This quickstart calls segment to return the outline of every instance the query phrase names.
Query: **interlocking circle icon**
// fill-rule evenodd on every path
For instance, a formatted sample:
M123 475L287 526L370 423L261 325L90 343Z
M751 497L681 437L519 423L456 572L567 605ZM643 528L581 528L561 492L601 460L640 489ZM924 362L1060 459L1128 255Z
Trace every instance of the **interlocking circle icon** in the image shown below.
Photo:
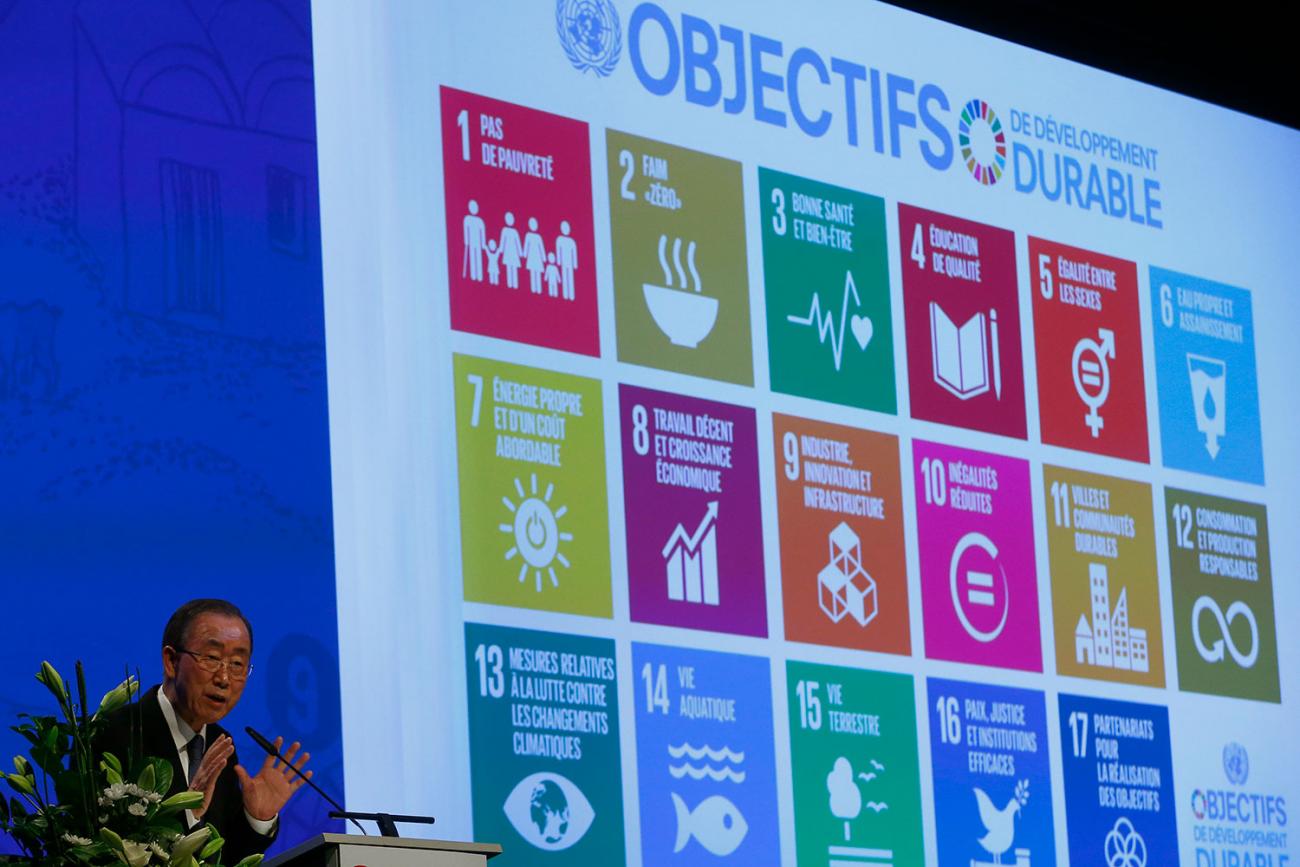
M1107 867L1145 867L1147 860L1147 851L1145 843L1132 824L1125 816L1116 821L1115 825L1108 833L1104 842L1104 850Z
M1198 652L1205 661L1215 663L1223 660L1226 651L1241 668L1251 668L1257 660L1259 651L1259 632L1256 619L1252 611L1243 601L1237 600L1229 605L1225 616L1217 601L1208 596L1200 596L1194 604L1192 611L1193 639ZM1248 652L1243 653L1236 645L1229 628L1231 623L1242 616L1250 627L1251 639ZM1207 646L1201 633L1202 614L1205 610L1210 613L1217 624L1220 636Z

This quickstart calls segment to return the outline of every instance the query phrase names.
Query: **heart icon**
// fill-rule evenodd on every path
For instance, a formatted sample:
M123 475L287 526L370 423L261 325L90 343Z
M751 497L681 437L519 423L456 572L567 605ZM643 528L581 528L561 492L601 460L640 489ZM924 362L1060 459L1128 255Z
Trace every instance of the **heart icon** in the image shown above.
M873 335L873 326L871 321L868 317L855 315L850 319L850 328L860 348L865 350Z

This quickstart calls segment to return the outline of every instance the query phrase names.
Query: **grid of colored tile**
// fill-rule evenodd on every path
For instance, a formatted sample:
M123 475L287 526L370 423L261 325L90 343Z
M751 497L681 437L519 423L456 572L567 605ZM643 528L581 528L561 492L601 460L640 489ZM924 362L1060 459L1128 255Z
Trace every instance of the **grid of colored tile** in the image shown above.
M746 229L744 164L617 130L604 131L613 287L599 291L586 123L444 87L440 90L452 330L654 369L678 385L666 391L579 375L572 356L554 355L541 368L462 354L452 356L460 502L461 578L465 601L593 618L603 638L466 623L475 832L513 844L512 864L550 864L552 856L619 865L624 860L618 696L621 582L626 582L627 617L663 640L630 643L635 772L642 862L778 864L783 844L803 863L906 864L923 862L920 741L928 733L939 864L1055 864L1055 829L1065 827L1073 862L1138 864L1178 848L1166 707L1059 694L1056 767L1045 692L991 684L990 666L1044 676L1042 631L1052 631L1056 674L1165 690L1163 596L1172 608L1180 690L1278 703L1280 682L1266 506L1166 485L1167 589L1158 570L1150 405L1159 417L1159 464L1238 482L1264 484L1250 291L1149 266L1154 372L1146 370L1137 262L1026 234L1028 302L1021 302L1013 231L897 203L898 288L891 287L886 200L866 192L758 166L758 230ZM967 171L990 187L1007 171L1006 132L990 104L972 99L960 111L956 143ZM919 696L911 676L869 670L872 653L908 656L923 645L925 658L972 665L973 682L931 678ZM1045 464L1038 489L1028 442L1133 464L1137 480ZM784 702L795 839L781 841L776 752ZM676 646L677 628L730 635L763 652L748 655ZM851 667L790 660L783 640L865 655ZM906 514L914 508L920 599L909 599ZM918 438L897 414L904 394L913 419L946 426L945 443ZM1038 437L1028 427L1025 356L1032 357ZM1047 574L1036 571L1035 513L1045 515ZM770 401L736 399L754 383L765 357ZM1222 765L1238 785L1245 748L1228 743ZM971 449L965 430L1009 438L992 452ZM613 349L599 340L599 304L612 304ZM771 462L761 466L758 430L771 416ZM761 243L761 282L751 285L747 246ZM607 473L606 442L621 443L620 476ZM1052 814L1052 777L1065 787L1065 816ZM1222 820L1208 802L1192 799L1196 822ZM545 142L545 170L517 170ZM901 340L907 385L897 382L894 345ZM770 478L776 497L765 527L764 496ZM765 537L774 537L779 560L765 564ZM765 342L753 335L751 313L765 319ZM608 516L621 488L622 525ZM903 329L895 335L892 309L901 303Z

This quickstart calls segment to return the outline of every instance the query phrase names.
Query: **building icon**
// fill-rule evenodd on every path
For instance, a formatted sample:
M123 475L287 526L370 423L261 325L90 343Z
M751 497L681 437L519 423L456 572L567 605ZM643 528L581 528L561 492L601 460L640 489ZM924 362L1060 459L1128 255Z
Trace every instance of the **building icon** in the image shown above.
M1087 614L1081 615L1075 630L1076 662L1085 665L1144 673L1149 671L1149 653L1147 631L1143 628L1130 626L1127 596L1127 588L1122 588L1113 608L1111 608L1108 569L1104 564L1092 563L1089 568L1091 611L1091 622Z
M1092 611L1092 634L1094 645L1095 660L1092 664L1103 667L1112 667L1112 640L1109 608L1110 604L1107 566L1093 563L1089 566Z
M1128 620L1127 592L1125 587L1121 592L1117 601L1112 621L1113 651L1113 666L1118 669L1131 670L1132 664L1130 631Z

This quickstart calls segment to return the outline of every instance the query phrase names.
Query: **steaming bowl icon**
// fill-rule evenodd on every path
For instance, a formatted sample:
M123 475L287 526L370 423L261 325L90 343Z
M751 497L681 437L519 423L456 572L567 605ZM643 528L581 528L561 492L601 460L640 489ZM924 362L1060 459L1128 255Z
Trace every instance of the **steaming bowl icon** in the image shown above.
M663 285L643 283L643 292L647 306L656 324L673 344L693 349L710 334L716 322L719 304L718 299L701 294L702 282L696 264L696 241L689 241L685 246L685 256L683 260L683 238L673 238L670 259L668 248L669 237L665 234L659 237L657 249L659 265L664 276ZM677 278L674 282L674 270Z
M674 345L694 348L711 333L717 319L719 303L717 298L686 291L672 289L644 282L643 291L646 303L656 324Z

